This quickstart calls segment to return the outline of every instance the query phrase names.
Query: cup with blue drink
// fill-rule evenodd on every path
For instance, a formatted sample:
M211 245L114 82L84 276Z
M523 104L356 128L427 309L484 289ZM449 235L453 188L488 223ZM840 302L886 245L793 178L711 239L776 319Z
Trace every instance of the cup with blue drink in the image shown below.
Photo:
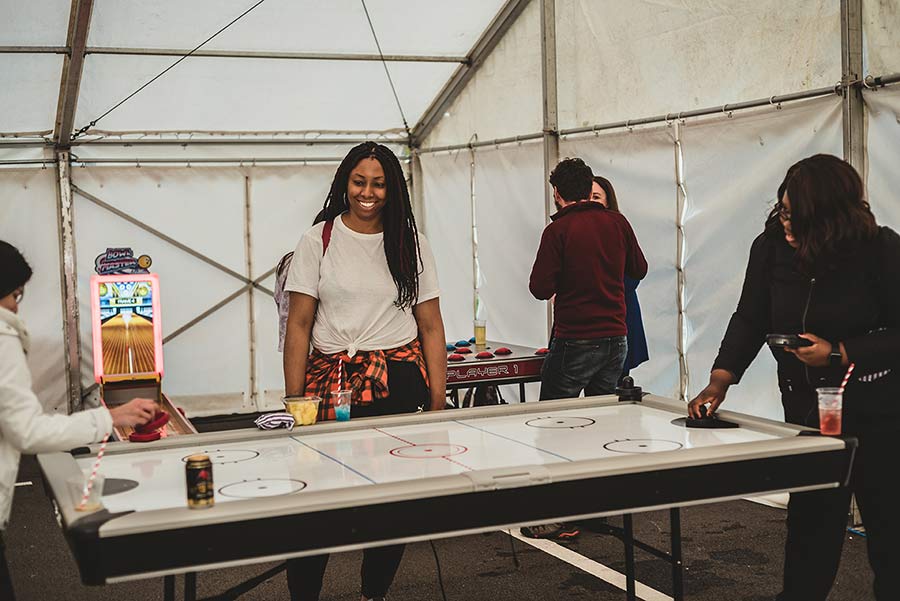
M337 421L347 421L350 419L351 407L351 399L352 391L348 389L342 389L330 393L332 398L332 403L335 413L335 417Z

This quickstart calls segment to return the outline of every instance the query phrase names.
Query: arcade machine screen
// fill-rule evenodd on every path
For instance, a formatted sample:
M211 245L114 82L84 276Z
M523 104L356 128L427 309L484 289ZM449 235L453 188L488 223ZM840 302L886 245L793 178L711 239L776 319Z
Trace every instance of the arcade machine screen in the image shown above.
M158 384L163 374L162 336L160 319L159 282L156 274L128 274L124 275L94 276L91 281L93 349L95 381L102 385L114 381L149 382L154 381Z

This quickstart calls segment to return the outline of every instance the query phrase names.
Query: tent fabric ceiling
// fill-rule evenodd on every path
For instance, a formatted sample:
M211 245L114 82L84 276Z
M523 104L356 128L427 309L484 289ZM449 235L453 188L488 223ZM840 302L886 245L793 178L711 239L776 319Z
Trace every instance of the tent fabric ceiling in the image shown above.
M25 3L21 0L0 0L0 45L64 46L66 42L71 0L29 0Z
M361 2L357 0L267 0L204 47L209 49L317 52L371 53L377 51ZM88 46L167 48L192 48L253 5L254 0L171 0L148 2L140 0L119 0L95 3ZM366 4L383 51L387 54L445 55L452 56L465 55L503 5L503 0L454 0L452 11L444 0L419 0L401 3L394 0L367 0Z
M101 121L97 129L123 131L402 131L404 125L382 65L377 61L342 61L190 57ZM178 59L171 56L114 56L89 52L91 48L192 49L253 5L252 0L224 0L141 2L134 0L94 3L75 125L76 130L90 122ZM360 0L267 0L204 46L204 50L253 51L377 55L378 50ZM366 4L382 50L386 55L465 57L505 3L501 0L458 0L450 11L442 0L419 0L401 5L391 0L367 0ZM0 132L13 133L51 130L54 124L62 57L55 54L0 54L0 100L16 109L0 115ZM0 23L0 46L65 46L71 1L43 0L26 3L0 0L0 13L14 16ZM460 63L449 60L442 62L388 62L388 66L408 124L413 127Z

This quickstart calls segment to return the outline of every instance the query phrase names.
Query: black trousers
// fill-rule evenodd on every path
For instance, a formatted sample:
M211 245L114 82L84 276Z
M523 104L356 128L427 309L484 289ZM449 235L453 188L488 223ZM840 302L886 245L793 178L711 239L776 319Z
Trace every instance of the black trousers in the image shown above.
M881 431L856 433L859 443L848 488L791 494L788 510L783 589L777 601L825 601L836 576L845 537L851 494L855 494L866 530L868 557L875 576L873 597L878 601L896 601L900 596L900 517L896 506L900 493L900 479L897 475L897 442L900 432Z
M388 361L388 379L389 397L374 402L367 406L352 406L351 417L369 417L414 412L421 406L426 410L430 405L428 390L418 368L414 363ZM382 547L364 549L361 570L361 594L369 599L385 596L397 572L405 549L405 545L393 545ZM288 560L287 565L287 579L292 601L318 601L329 556L328 554Z
M0 531L0 601L15 601L15 596L13 590L5 552L5 544L2 531Z

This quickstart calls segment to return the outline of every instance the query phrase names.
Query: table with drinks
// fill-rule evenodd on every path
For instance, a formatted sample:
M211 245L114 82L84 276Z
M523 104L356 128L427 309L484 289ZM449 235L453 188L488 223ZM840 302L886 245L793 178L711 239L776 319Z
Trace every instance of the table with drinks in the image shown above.
M116 442L107 446L99 471L105 478L101 510L77 511L78 497L65 485L68 478L92 470L100 446L37 457L84 583L97 584L187 573L293 557L494 530L577 517L623 514L783 491L838 487L847 482L856 440L821 435L809 429L725 411L719 417L739 426L726 429L685 427L685 404L661 397L636 395L594 397L330 422L269 431L243 430L164 439L143 445ZM209 458L212 503L189 506L188 469L201 455ZM673 554L680 540L673 529Z

